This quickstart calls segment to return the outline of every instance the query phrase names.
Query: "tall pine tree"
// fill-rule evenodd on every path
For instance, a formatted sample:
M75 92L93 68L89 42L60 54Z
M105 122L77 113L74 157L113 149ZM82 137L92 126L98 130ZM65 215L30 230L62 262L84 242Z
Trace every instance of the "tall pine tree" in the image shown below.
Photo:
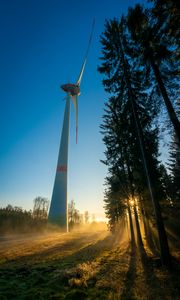
M168 69L168 63L171 64L173 60L173 55L174 51L172 49L173 45L168 43L173 41L169 40L166 34L167 33L166 24L167 19L165 20L162 18L157 19L149 15L149 10L145 10L138 4L133 8L129 8L128 19L128 27L131 33L132 38L134 41L138 50L138 55L142 63L153 70L154 76L156 80L161 94L164 100L165 105L167 109L169 116L174 128L179 143L180 145L180 123L174 108L170 100L165 82L168 79L166 74L171 73ZM165 73L163 69L163 68L165 68ZM166 78L163 77L166 75Z
M159 187L158 156L157 131L152 129L152 122L155 115L155 111L152 102L150 106L148 94L145 90L146 87L143 75L143 68L139 68L134 53L137 49L132 48L131 41L129 38L125 20L122 17L120 23L117 20L107 21L105 25L105 30L101 38L103 56L101 58L103 62L98 71L104 75L103 83L106 91L115 95L110 99L109 114L104 116L104 123L101 127L107 149L106 154L106 162L112 175L115 168L125 172L124 182L127 187L126 189L131 196L141 193L142 195L147 189L147 182L151 196L157 194L153 202L158 230L161 249L161 256L163 264L169 265L170 259L168 245L160 210L157 193ZM144 179L144 169L148 181Z

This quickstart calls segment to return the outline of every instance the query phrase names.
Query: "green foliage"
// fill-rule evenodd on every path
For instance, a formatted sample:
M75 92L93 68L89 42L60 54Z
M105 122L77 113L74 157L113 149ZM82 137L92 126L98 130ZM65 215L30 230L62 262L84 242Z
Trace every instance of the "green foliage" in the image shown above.
M150 74L148 80L154 81L154 86L157 85L156 89L158 89L155 94L158 94L158 90L163 99L166 108L180 145L180 124L174 107L177 97L179 87L177 75L178 75L178 58L179 46L176 40L178 33L178 28L176 32L171 28L175 25L177 29L179 24L178 17L178 6L174 5L174 1L162 1L156 0L156 7L150 10L144 8L138 4L133 8L129 8L127 19L128 28L132 38L136 51L134 52L138 59L138 64L146 66L146 73ZM164 2L163 8L161 12L161 2ZM173 19L173 14L175 18Z
M171 45L175 45L179 48L179 30L180 26L179 11L179 5L178 1L170 0L151 0L154 4L152 11L153 16L156 18L161 25L163 30L163 32L167 37L167 38L170 42ZM178 56L177 58L179 57L179 53L177 50L174 54Z

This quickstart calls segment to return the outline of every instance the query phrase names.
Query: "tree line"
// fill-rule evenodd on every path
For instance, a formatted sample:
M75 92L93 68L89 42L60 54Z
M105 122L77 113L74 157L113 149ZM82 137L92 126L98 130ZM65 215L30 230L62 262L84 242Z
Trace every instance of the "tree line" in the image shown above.
M143 220L148 239L152 232L152 225L155 224L157 231L158 243L160 250L162 264L169 266L171 261L166 230L167 226L180 228L178 221L180 206L179 202L180 194L180 125L179 120L180 112L179 108L180 102L178 96L178 72L179 50L178 36L179 20L179 11L178 4L171 0L153 0L149 9L137 4L134 8L130 7L127 15L117 19L106 20L104 32L100 36L101 48L101 64L97 69L103 76L103 83L105 91L109 94L109 98L105 105L103 121L100 127L105 147L105 159L101 161L108 167L108 174L105 180L106 189L104 198L106 215L109 220L109 228L113 231L121 218L128 214L131 231L131 238L133 229L132 214L136 218L137 229L139 220ZM162 130L168 135L169 143L169 160L167 164L162 162L160 156L161 145L163 141ZM161 116L162 112L166 111L167 124ZM168 220L166 225L164 219Z
M28 232L35 232L44 230L49 228L53 229L53 227L48 224L48 220L49 200L44 197L36 197L33 202L34 202L33 209L28 211L16 206L8 205L4 208L0 208L0 234L9 233L19 232L23 233ZM85 211L83 215L76 207L75 201L72 199L68 205L68 217L69 229L70 231L79 226L83 224L90 224L90 218L91 216L91 221L95 221L88 211Z
M23 233L28 232L34 232L38 230L41 230L45 229L47 222L49 204L49 200L47 198L41 197L36 197L34 200L33 210L25 210L21 207L13 206L9 204L4 208L0 208L0 232L1 234L6 233L10 233L19 232Z

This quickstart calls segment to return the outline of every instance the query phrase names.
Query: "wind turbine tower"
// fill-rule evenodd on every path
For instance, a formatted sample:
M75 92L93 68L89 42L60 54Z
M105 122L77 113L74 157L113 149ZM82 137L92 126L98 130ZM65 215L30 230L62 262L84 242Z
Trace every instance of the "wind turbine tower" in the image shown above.
M62 228L62 230L68 232L68 209L67 192L68 158L69 137L70 117L70 113L71 99L74 104L76 115L76 142L77 144L78 130L78 97L80 94L80 86L87 59L88 54L92 38L94 27L95 21L94 19L88 46L83 64L82 65L80 73L77 82L74 84L69 83L61 85L62 90L66 93L66 104L65 108L63 126L61 135L61 139L59 152L57 165L55 178L52 196L49 213L48 220L51 223L57 225Z

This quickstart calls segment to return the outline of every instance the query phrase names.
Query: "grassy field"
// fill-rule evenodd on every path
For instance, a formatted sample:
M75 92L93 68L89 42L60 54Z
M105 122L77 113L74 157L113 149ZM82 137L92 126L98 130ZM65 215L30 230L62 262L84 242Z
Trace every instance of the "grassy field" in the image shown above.
M180 268L178 262L174 262L174 271L168 271L159 267L157 263L153 263L153 259L142 256L141 252L137 248L132 250L129 242L129 238L126 230L122 229L118 234L112 235L104 228L90 228L83 231L78 231L67 234L59 233L47 233L42 235L12 236L0 237L0 299L75 299L79 300L84 299L125 299L129 300L134 299L180 299Z

